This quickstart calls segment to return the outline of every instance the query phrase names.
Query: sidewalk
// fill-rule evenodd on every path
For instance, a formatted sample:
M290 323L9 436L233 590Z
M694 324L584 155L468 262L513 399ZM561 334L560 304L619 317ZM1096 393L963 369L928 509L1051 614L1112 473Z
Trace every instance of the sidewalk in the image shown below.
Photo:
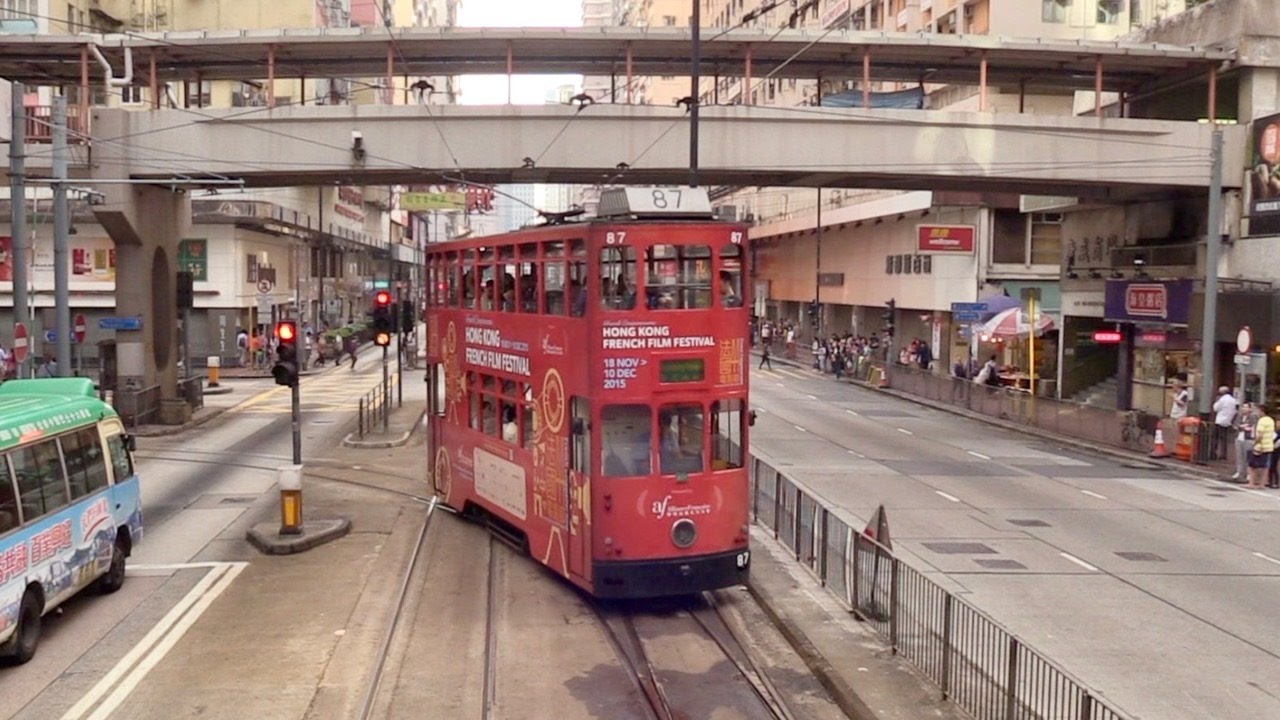
M882 388L866 382L845 378L843 382L934 409L950 413L1006 429L1033 436L1129 462L1144 463L1172 470L1193 474L1197 476L1232 483L1229 477L1236 470L1233 462L1214 460L1205 465L1178 460L1171 457L1158 458L1112 446L1095 443L1021 423L994 417L951 404L934 401L892 388L892 370L890 376L890 387ZM834 380L832 375L820 373L812 368L812 363L771 355L771 362L806 371L813 374L814 378ZM1176 438L1166 438L1166 446L1172 454ZM753 347L753 367L758 366L760 355Z

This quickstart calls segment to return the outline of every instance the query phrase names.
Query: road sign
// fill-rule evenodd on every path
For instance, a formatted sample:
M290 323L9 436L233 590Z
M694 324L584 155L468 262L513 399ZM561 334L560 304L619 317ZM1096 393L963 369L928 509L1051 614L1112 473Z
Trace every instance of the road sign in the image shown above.
M1243 354L1249 352L1253 344L1251 331L1249 326L1243 326L1238 332L1236 340L1236 347L1238 352Z
M28 332L26 326L22 323L16 323L14 331L14 345L13 352L15 359L18 363L24 362L28 355Z
M43 338L45 343L52 344L57 342L57 332L53 329L44 330ZM73 345L81 341L76 339L76 334L72 333L72 339Z
M73 320L73 339L75 343L83 343L86 336L86 317L82 314L77 314Z
M989 308L987 303L973 302L975 303L967 303L955 302L951 304L951 313L979 313L986 312Z
M1246 366L1250 365L1252 361L1252 357L1247 354L1236 354L1234 357L1234 364L1241 366Z
M135 331L142 329L143 324L141 316L121 316L117 317L108 317L99 319L99 328L105 330L112 330Z
M953 319L959 323L975 323L979 321L980 317L980 313L971 311L953 311Z
M268 294L274 289L274 283L269 279L264 278L257 281L257 289L260 294Z

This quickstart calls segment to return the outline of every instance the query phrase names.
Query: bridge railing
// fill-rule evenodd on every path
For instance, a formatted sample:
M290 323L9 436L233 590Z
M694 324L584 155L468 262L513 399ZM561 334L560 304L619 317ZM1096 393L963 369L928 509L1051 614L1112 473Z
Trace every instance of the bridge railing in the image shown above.
M942 696L980 720L1133 720L973 605L947 591L893 554L892 550L849 526L823 501L762 459L753 458L751 468L754 520L767 528L838 600L867 623L889 643L893 652L906 658L939 687Z

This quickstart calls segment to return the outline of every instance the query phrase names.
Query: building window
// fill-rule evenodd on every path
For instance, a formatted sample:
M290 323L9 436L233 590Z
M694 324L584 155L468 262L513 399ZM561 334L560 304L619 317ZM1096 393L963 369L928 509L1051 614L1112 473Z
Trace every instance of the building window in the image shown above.
M1140 26L1143 22L1143 16L1142 12L1143 0L1130 0L1129 19L1132 26Z
M1067 20L1067 14L1071 4L1071 0L1042 0L1042 21L1048 23L1065 23Z
M122 102L128 104L143 104L146 100L145 86L140 85L129 85L120 88Z
M677 17L675 16L665 15L667 16L663 16L663 25L668 27L672 27L676 26L677 22Z
M1062 215L1054 213L1041 213L1032 215L1029 240L1029 265L1057 265L1061 263Z
M1121 8L1121 0L1098 0L1097 13L1097 22L1101 24L1118 24L1120 18Z

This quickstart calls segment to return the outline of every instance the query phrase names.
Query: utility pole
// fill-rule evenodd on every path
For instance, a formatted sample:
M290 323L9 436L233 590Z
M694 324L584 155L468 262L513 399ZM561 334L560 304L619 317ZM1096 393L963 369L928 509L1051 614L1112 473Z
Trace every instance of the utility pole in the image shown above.
M15 324L21 323L30 328L31 324L28 314L27 271L27 243L25 193L25 168L26 116L24 104L25 88L23 84L15 82L12 86L12 127L10 149L11 203L11 258L13 289L13 318ZM26 360L17 365L17 377L28 376Z
M823 234L822 215L822 190L820 186L817 190L816 236L815 286L814 306L818 314L812 320L816 339L821 340L824 334L821 321L822 313L822 308L820 296L821 290L821 254Z
M59 377L69 377L71 371L69 289L69 243L70 217L67 193L68 168L67 161L67 105L65 96L55 96L53 108L53 154L52 165L53 183L55 312L56 358Z
M1212 406L1215 381L1217 300L1218 288L1218 267L1221 239L1222 211L1222 176L1223 134L1221 128L1215 123L1213 130L1211 150L1211 171L1206 238L1206 258L1201 369L1202 374L1199 401L1201 425L1200 430L1201 441L1198 456L1202 461L1207 460L1213 422Z
M690 185L698 188L699 122L700 92L700 57L701 53L700 40L701 6L702 0L691 0L693 5L691 22L692 38L692 58L690 108L690 152L689 169Z

